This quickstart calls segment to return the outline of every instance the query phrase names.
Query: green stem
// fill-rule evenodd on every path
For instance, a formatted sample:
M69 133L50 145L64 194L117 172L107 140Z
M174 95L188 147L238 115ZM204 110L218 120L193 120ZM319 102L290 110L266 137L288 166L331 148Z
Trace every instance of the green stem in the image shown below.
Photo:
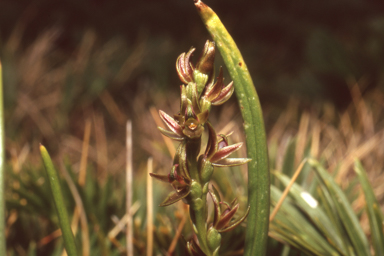
M5 143L4 118L3 99L3 95L2 72L2 66L0 61L0 255L6 255L6 248L5 225L5 198L4 194L5 190L4 187L5 165Z
M200 151L201 141L201 137L195 139L187 139L186 150L188 169L192 179L191 192L188 198L190 207L190 213L194 227L194 230L199 241L200 247L204 252L208 256L213 255L208 246L207 241L206 210L207 212L206 199L207 193L203 192L203 188L204 184L202 184L198 167L197 157Z
M235 90L239 103L244 122L248 154L247 156L253 160L248 164L248 202L250 206L250 213L247 220L247 226L244 255L252 256L256 255L260 256L265 255L268 235L270 199L269 192L270 188L267 146L265 128L259 99L246 65L234 41L220 20L213 10L199 0L194 0L198 12L221 54L235 86Z
M206 208L206 195L203 195L202 202L203 200L203 204L202 208L198 209L194 209L192 204L190 207L190 211L192 211L193 217L193 223L196 229L195 231L199 242L200 247L207 256L211 256L213 254L212 253L209 248L207 242L207 233L206 218L205 214L207 209Z
M42 158L44 163L48 178L54 201L59 220L60 225L62 232L62 234L64 241L65 248L69 256L76 256L77 254L76 246L74 238L69 221L68 216L67 210L66 210L61 188L58 176L54 167L51 159L46 149L43 145L40 145L40 150Z

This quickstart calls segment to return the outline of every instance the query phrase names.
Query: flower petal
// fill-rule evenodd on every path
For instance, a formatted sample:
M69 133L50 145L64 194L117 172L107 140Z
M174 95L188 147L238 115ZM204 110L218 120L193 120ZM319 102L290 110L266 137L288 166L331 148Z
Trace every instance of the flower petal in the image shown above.
M219 150L213 155L211 159L208 159L213 163L217 162L227 157L231 154L239 149L243 144L244 143L236 143L238 144L229 145L231 146L224 147Z
M190 189L188 188L184 188L186 189L181 190L178 192L174 191L170 193L167 197L160 205L161 207L163 206L167 206L173 204L182 199L188 196L190 192Z
M220 206L219 201L220 203L220 198L218 197L214 191L209 190L209 194L211 195L212 200L214 204L214 213L213 226L215 227L217 225L220 218L221 212ZM212 187L214 188L213 185Z
M214 129L210 123L208 122L207 122L209 138L208 137L208 142L206 148L205 154L208 159L212 157L216 151L217 147L217 138L216 133Z
M197 115L197 118L199 122L199 124L204 124L208 119L209 115L209 111L207 110L205 110L205 111Z
M221 216L219 221L215 227L215 228L219 230L225 228L229 223L237 211L239 207L239 204L236 205L230 210L225 214L223 212L223 215Z
M165 136L177 141L181 141L184 140L184 137L182 137L179 135L171 131L166 130L160 127L157 127L161 133Z
M159 110L159 114L164 123L168 126L169 129L175 133L181 136L183 136L183 134L181 126L170 116L163 111L161 110Z
M234 91L233 82L230 82L226 87L222 89L220 95L212 101L212 105L216 106L225 103L232 95Z
M213 166L220 167L229 167L241 165L247 163L251 161L253 159L247 158L226 158L221 160L214 162L216 163L212 163Z
M204 95L209 101L212 101L217 98L220 94L222 90L223 86L223 72L221 66L220 68L219 75L215 84L209 87L208 86Z
M235 221L228 226L218 231L221 233L226 232L227 232L232 230L242 223L245 220L249 213L250 209L249 205L247 209L247 210L244 216L236 221Z
M152 173L150 173L150 176L156 179L166 183L170 183L169 180L168 175L164 175Z

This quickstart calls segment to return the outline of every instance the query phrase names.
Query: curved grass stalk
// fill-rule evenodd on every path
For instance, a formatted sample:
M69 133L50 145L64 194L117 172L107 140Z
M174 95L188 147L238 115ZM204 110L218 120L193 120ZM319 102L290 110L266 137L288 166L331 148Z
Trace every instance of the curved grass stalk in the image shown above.
M77 254L76 246L74 238L69 221L67 211L65 207L64 201L60 184L58 176L54 167L51 159L46 149L43 145L40 145L40 152L44 163L48 178L55 205L59 220L59 222L63 237L66 251L69 256L76 256Z
M6 255L6 248L5 225L5 198L4 194L5 190L4 187L5 165L5 141L4 120L3 99L3 95L2 72L2 66L0 61L0 255Z
M265 255L268 235L270 199L270 190L269 175L268 158L266 136L261 107L256 91L244 60L234 41L218 17L212 9L199 0L194 0L197 10L213 39L222 56L226 66L235 85L235 90L244 122L248 155L252 160L248 165L248 203L250 206L250 212L248 217L244 255Z

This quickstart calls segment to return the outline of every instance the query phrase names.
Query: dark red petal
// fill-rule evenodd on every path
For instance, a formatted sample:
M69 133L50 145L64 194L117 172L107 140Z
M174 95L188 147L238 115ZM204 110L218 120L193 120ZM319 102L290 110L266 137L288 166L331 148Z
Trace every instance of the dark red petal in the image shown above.
M224 215L224 212L220 219L216 227L215 228L219 230L225 228L229 223L237 211L239 206L239 204L238 204Z
M150 176L156 179L166 183L170 183L169 180L168 175L164 175L152 173L150 173Z
M217 197L213 191L209 190L209 194L211 195L212 200L214 204L214 213L213 226L215 227L217 225L220 218L221 212L220 206L219 201L220 203L220 198Z
M171 131L166 130L160 127L157 127L161 133L165 136L177 141L181 141L184 140L184 137L182 137L179 135Z
M187 186L186 188L178 192L174 191L170 193L167 197L160 205L161 206L167 206L173 204L182 199L188 196L190 192L190 190Z
M205 94L209 101L212 101L216 99L221 93L223 86L223 72L221 66L220 68L219 75L215 84L209 88L208 88L206 93Z
M170 116L161 110L159 110L159 114L164 123L168 126L168 128L178 135L183 136L182 129L180 125Z
M229 84L224 88L222 90L219 96L212 101L212 105L216 105L214 106L220 105L227 101L232 95L234 91L233 82L232 82Z
M244 216L236 221L235 221L228 226L218 231L221 233L226 232L227 232L232 230L242 223L245 220L249 213L250 209L250 207L248 207L246 212Z
M205 154L206 155L208 159L213 156L216 151L217 147L217 140L216 133L214 129L210 123L208 122L207 121L208 130L208 134L209 136L207 145L206 149Z
M219 150L214 154L210 160L212 164L213 163L219 161L227 157L231 154L239 149L243 144L244 143L237 143L223 148Z

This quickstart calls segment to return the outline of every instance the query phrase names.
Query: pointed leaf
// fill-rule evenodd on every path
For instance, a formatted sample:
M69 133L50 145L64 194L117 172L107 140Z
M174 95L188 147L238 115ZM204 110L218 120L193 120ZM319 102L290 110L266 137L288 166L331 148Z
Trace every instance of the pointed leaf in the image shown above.
M161 127L157 127L160 132L165 136L174 140L179 141L185 140L184 139L184 137L182 137L179 135L171 131L166 130Z
M373 247L375 250L375 256L384 256L384 243L383 224L384 222L383 217L383 213L381 212L380 205L377 200L371 185L368 179L366 172L358 159L355 159L354 169L357 174L364 192L366 204L366 207L369 219L370 226L373 245Z
M190 192L190 189L188 188L186 188L178 192L174 191L170 193L167 197L159 206L164 207L162 206L167 206L173 204L182 199L188 196Z
M212 163L213 166L220 167L229 167L241 165L247 163L251 161L253 159L247 158L227 158L220 160L214 163Z
M213 163L223 159L227 157L231 154L239 149L243 144L242 142L235 144L225 147L222 148L215 153L210 160Z
M349 236L357 255L362 256L367 255L371 255L370 252L368 242L357 217L352 207L344 193L334 180L321 165L316 161L310 158L309 163L315 168L317 175L329 192L333 200L333 202L343 224Z
M159 110L159 112L160 116L163 121L168 127L170 130L177 134L181 136L183 136L183 134L181 126L170 116L161 110Z

